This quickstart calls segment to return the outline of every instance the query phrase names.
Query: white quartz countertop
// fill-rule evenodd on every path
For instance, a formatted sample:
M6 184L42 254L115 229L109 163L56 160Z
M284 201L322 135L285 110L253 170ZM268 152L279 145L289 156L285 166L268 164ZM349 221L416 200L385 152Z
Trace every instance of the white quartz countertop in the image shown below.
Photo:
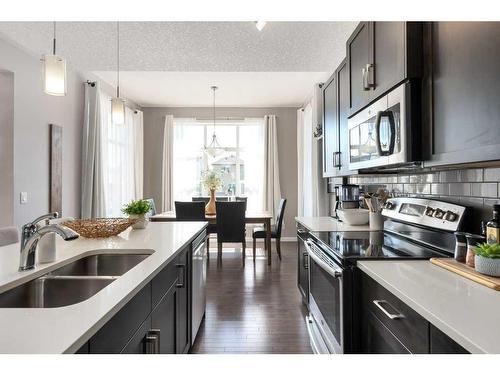
M0 308L0 353L68 353L75 352L91 337L122 307L188 244L206 227L207 222L176 222L162 223L151 222L145 230L127 230L118 236L105 239L90 239L80 238L74 241L65 242L57 236L55 262L39 265L33 270L18 273L19 253L19 244L0 247L0 293L13 287L35 278L82 257L98 253L151 253L149 257L90 298L80 303L58 308Z
M500 292L486 287L432 264L428 261L413 260L415 261L358 261L358 267L391 292L455 341L472 353L491 353L500 354Z
M296 217L295 220L306 228L311 231L370 231L369 225L364 225L356 226L347 224L340 221L334 218L327 216L329 217Z

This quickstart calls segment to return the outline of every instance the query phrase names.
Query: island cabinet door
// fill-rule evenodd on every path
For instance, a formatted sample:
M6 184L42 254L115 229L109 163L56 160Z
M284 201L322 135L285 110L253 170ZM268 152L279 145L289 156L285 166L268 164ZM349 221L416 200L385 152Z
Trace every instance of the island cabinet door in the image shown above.
M151 317L148 317L142 324L121 352L121 354L147 354L151 347L155 346L148 346L148 343L150 343L154 340L159 340L154 335L154 333L151 329Z
M431 324L430 327L430 354L468 354L469 352L445 334L437 328Z
M177 291L176 296L176 352L181 354L189 351L191 343L191 282L191 249L187 248L178 256L176 265L177 269L177 280L176 287Z
M298 247L298 278L297 282L299 290L302 296L302 300L305 305L308 305L309 291L309 276L308 271L309 263L308 254L304 244L305 238L304 236L307 236L307 232L305 232L301 229L298 229L297 239Z
M366 354L411 354L410 352L392 332L371 312L365 310L363 316L361 323L361 333L360 352Z
M176 301L178 297L178 290L176 285L172 285L168 292L163 297L159 303L153 311L151 315L152 328L159 338L159 348L158 350L159 354L176 354Z

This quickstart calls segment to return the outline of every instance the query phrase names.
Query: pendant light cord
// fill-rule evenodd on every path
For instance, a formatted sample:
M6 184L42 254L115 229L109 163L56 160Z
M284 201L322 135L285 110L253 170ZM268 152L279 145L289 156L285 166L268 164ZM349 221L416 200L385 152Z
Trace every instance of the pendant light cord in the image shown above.
M53 55L56 55L56 23L54 20L53 25Z
M117 23L117 98L121 97L120 96L120 87L119 89L120 81L120 33L119 20Z
M213 136L215 136L216 116L215 107L215 95L216 87L214 86L212 87L213 91Z

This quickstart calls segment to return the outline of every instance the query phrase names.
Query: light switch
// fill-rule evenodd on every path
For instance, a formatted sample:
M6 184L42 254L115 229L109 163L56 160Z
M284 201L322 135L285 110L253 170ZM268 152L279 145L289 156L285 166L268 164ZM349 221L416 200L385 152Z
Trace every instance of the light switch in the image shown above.
M28 193L26 192L21 192L20 195L20 204L27 204L28 200Z

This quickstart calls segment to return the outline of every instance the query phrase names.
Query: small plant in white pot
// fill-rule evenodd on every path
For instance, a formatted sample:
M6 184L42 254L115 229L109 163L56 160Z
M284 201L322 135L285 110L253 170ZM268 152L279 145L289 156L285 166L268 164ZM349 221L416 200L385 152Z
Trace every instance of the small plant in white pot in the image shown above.
M475 270L480 273L487 275L496 277L500 277L500 244L490 244L484 243L475 248Z
M145 229L148 223L148 220L145 215L151 210L151 205L149 201L140 199L142 200L136 200L132 201L123 207L122 212L128 215L130 219L137 220L132 226L133 229Z

